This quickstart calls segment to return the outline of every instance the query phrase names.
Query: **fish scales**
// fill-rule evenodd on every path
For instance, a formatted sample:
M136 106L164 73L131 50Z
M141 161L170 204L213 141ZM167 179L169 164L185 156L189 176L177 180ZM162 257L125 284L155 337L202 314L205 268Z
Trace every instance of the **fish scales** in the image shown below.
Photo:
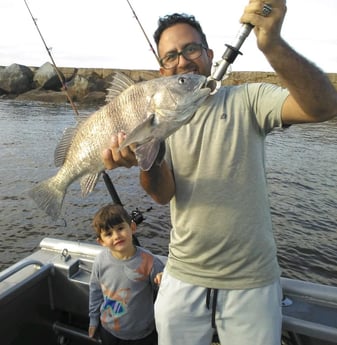
M190 74L159 78L136 83L126 76L117 72L107 97L108 103L79 123L75 130L67 130L55 151L55 164L60 167L55 176L37 184L29 193L39 207L55 220L59 217L66 192L69 186L76 180L80 180L82 195L85 196L93 190L104 167L101 155L103 150L110 146L111 136L123 130L127 135L120 148L133 144L137 146L135 153L140 169L149 171L157 156L161 143L170 135L191 119L198 108L209 95L211 90L203 87L207 78L203 76Z

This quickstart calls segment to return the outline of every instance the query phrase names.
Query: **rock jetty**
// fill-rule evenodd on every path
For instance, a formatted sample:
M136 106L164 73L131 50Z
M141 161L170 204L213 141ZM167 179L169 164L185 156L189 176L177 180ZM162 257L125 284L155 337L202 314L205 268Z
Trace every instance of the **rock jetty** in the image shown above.
M92 105L94 104L101 105L105 103L106 94L113 76L117 71L124 73L136 82L159 77L158 71L146 70L137 70L86 68L76 68L60 67L57 71L51 63L47 62L39 67L31 67L18 64L15 63L6 67L0 67L0 99L13 99L31 101L37 101L57 103L69 102L69 98L75 103ZM224 80L223 84L237 85L246 82L267 82L283 86L276 74L272 72L232 72L227 79ZM328 76L337 90L337 74L328 74ZM63 85L59 80L63 80ZM64 84L67 91L65 93Z
M11 99L60 103L69 102L67 93L73 102L83 104L104 104L107 91L115 73L118 71L124 73L136 82L152 79L159 76L158 71L149 71L114 69L80 68L58 68L57 71L51 63L47 62L40 67L30 67L14 63L6 67L0 67L0 99ZM65 92L63 85L65 85L67 92ZM62 85L60 79L64 80Z

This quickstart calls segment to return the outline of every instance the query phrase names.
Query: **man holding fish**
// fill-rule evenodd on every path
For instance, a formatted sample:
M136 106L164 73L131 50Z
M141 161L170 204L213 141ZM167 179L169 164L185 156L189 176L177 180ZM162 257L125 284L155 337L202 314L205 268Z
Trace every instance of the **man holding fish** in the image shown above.
M140 170L140 182L147 193L158 203L165 204L170 202L172 227L168 258L155 306L159 345L187 344L192 345L206 345L211 343L213 331L216 327L221 344L249 345L280 345L282 328L280 272L272 230L272 225L264 167L264 141L267 134L275 128L298 123L319 122L328 120L337 115L337 93L325 74L313 64L292 49L281 37L281 28L286 12L286 0L270 0L267 4L260 0L250 0L244 11L240 22L253 24L258 46L282 81L285 89L270 84L260 83L220 87L218 91L203 102L191 120L165 140L165 157L159 157L148 171ZM174 14L160 18L158 28L154 35L161 64L160 73L164 76L193 73L209 76L211 72L213 53L199 24L193 16ZM106 169L138 165L135 153L135 145L121 146L127 135L122 132L113 137L111 146L102 153Z

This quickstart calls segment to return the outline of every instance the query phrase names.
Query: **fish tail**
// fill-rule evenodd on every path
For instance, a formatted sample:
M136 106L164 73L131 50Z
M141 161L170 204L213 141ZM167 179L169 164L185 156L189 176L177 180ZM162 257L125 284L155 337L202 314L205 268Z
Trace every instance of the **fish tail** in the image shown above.
M66 190L61 190L57 188L56 177L51 178L41 182L31 189L28 194L42 210L44 210L54 221L58 218L60 214Z

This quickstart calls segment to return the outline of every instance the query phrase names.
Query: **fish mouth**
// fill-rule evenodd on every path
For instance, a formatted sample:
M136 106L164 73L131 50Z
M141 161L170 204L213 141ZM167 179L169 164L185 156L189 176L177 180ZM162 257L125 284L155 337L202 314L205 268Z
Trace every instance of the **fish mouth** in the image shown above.
M201 83L197 89L198 90L203 90L207 91L208 95L211 95L213 90L212 89L209 84L208 81L208 80L205 76L205 80Z
M202 81L197 89L197 90L206 89L207 89L208 92L208 89L210 94L212 92L212 88L210 86L212 85L209 85L208 80L208 78L204 76L204 80Z
M198 88L198 90L204 89L209 90L209 94L210 93L212 92L212 88L210 87L208 82L206 78L205 80Z

